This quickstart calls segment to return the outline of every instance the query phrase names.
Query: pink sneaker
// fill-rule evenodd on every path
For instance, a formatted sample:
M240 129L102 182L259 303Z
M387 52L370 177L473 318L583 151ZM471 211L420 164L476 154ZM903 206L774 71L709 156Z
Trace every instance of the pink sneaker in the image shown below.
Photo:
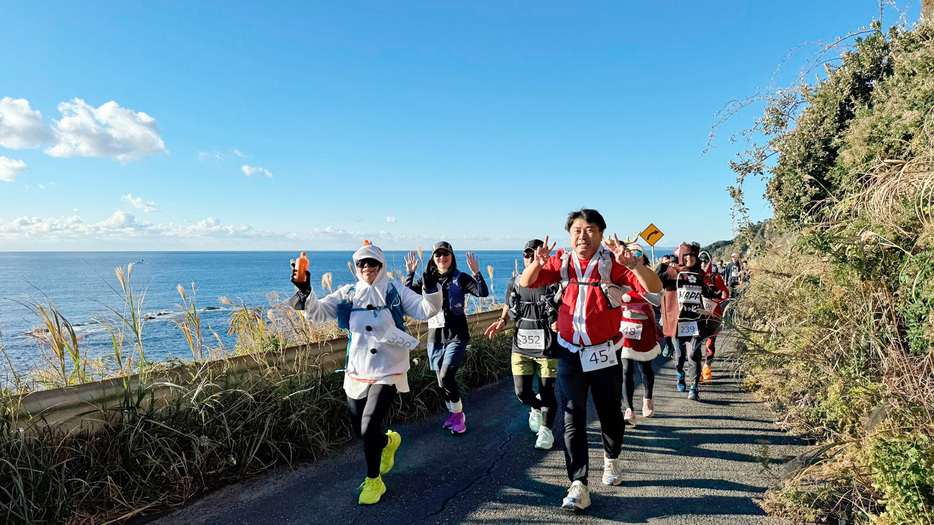
M450 413L449 417L447 419L443 425L444 430L445 429L451 429L454 423L455 419L455 413Z
M465 414L462 412L452 414L452 423L450 429L453 435L458 435L463 433L466 431L465 418Z

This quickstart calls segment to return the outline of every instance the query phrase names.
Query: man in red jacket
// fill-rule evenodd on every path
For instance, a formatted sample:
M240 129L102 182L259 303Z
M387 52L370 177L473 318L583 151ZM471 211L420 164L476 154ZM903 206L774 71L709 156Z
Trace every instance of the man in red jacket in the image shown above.
M620 356L623 338L620 332L622 295L631 289L640 294L661 291L661 282L657 276L636 259L616 235L604 245L603 236L607 225L598 211L590 209L582 209L568 214L565 228L570 234L571 252L550 255L555 243L537 248L532 262L525 269L518 280L521 286L533 288L559 283L558 340L561 347L558 375L565 415L565 460L571 485L562 503L563 508L573 511L583 510L591 503L587 486L588 466L587 420L586 411L587 395L590 390L600 421L604 453L603 484L616 485L622 483L622 468L620 454L624 430L623 414L620 409L622 394L622 371Z

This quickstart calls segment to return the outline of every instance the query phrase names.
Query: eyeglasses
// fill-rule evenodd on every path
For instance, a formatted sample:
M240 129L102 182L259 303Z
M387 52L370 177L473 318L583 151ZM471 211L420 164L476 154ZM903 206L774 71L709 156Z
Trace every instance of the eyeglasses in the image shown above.
M378 260L371 258L365 258L355 262L355 266L358 268L370 267L373 268L378 268L382 265Z

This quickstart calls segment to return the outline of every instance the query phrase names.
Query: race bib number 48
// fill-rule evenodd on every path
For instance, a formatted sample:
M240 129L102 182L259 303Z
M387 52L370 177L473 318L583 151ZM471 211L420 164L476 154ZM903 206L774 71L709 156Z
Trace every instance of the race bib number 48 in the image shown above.
M607 345L595 349L594 347L582 349L579 353L583 371L588 372L610 367L618 364L616 352L612 347Z
M678 323L678 330L677 337L682 338L686 338L693 337L698 334L698 325L696 321L682 321Z
M545 350L545 338L544 329L528 329L518 328L516 331L516 341L518 349L527 350Z
M640 323L623 320L621 323L621 333L625 339L636 340L641 340L643 325Z

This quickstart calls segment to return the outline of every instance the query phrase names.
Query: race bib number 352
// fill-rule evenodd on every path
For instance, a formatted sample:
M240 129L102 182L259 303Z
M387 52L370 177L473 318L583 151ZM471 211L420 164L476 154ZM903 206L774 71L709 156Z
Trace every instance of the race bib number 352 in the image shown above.
M588 372L610 367L619 364L615 349L609 346L603 346L598 348L588 348L582 349L579 353L583 371Z
M518 328L516 331L516 341L518 349L527 350L545 350L545 338L544 329L528 329Z

